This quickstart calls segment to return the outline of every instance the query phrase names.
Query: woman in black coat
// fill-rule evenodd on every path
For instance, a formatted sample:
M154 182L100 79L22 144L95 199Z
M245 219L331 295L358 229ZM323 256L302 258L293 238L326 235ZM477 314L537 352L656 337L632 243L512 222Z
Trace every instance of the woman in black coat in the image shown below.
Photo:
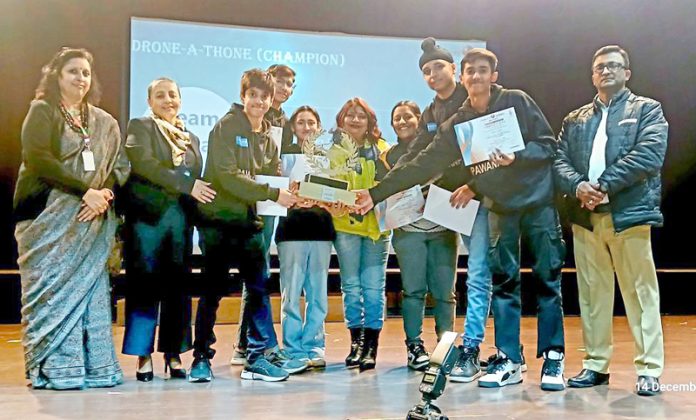
M191 300L186 291L185 281L188 271L188 261L192 246L192 216L195 208L193 199L203 203L211 202L216 194L201 178L202 162L198 137L186 130L178 115L181 106L180 89L174 81L159 77L148 86L148 103L152 112L148 117L132 119L128 124L126 150L132 166L132 175L127 186L129 197L125 206L127 231L126 254L127 285L126 290L126 326L122 353L139 356L136 376L139 381L147 382L153 379L153 371L151 355L154 349L154 337L159 314L159 330L158 351L164 352L165 372L169 369L172 378L186 378L186 372L181 365L180 354L191 349Z

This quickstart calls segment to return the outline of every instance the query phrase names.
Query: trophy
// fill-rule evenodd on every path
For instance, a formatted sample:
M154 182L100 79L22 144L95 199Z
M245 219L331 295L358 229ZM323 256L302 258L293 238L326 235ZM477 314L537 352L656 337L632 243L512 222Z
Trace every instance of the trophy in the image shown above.
M349 135L340 129L337 129L331 133L321 130L309 136L302 144L302 149L307 173L299 186L298 195L303 198L331 204L340 203L349 206L355 205L357 195L353 192L348 190L349 184L348 179L352 170L359 166L359 151L356 144Z

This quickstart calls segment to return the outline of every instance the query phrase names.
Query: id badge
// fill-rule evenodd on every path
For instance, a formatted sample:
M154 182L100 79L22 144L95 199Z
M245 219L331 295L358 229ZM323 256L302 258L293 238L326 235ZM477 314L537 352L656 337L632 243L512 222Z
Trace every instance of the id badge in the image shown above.
M93 152L89 150L86 150L82 152L83 163L84 165L84 170L87 172L95 171L95 164Z

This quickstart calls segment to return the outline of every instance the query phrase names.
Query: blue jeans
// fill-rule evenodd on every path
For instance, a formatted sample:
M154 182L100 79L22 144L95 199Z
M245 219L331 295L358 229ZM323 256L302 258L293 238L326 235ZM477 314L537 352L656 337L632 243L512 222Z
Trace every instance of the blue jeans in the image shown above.
M334 245L337 253L340 269L344 308L344 317L348 328L358 328L381 329L384 323L386 267L388 253L389 237L381 237L375 241L368 237L352 234L338 232Z
M465 347L478 347L484 339L486 322L489 314L491 300L492 278L488 260L490 238L488 217L489 209L480 206L470 236L461 235L463 243L469 250L467 270L467 305L465 325L463 339Z
M324 322L328 312L327 281L332 245L330 241L286 241L278 244L278 251L280 266L281 307L281 321L284 349L294 357L300 358L309 357L324 357L325 345ZM300 296L304 290L305 300L305 317L304 324L300 312Z
M159 319L159 330L158 351L166 353L179 354L188 351L191 347L191 298L185 293L187 274L186 260L191 248L192 230L188 225L184 211L178 203L170 206L154 224L146 223L138 220L129 222L130 232L126 250L127 255L126 264L127 271L126 298L126 325L122 350L124 354L147 356L153 352L156 327Z
M398 259L403 288L403 321L407 344L422 342L421 337L426 293L430 292L435 301L434 315L436 333L439 339L444 332L453 330L456 306L455 287L457 260L457 233L449 230L438 232L409 232L398 229L394 231L392 243Z

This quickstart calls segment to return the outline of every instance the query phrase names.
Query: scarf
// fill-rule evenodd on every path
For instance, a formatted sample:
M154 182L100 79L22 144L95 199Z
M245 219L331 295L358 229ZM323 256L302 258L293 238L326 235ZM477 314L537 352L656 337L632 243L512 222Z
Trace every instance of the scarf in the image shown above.
M186 131L183 121L176 116L174 124L172 124L153 113L148 116L153 119L161 133L167 141L171 149L173 166L180 166L184 159L187 149L191 145L190 134Z

